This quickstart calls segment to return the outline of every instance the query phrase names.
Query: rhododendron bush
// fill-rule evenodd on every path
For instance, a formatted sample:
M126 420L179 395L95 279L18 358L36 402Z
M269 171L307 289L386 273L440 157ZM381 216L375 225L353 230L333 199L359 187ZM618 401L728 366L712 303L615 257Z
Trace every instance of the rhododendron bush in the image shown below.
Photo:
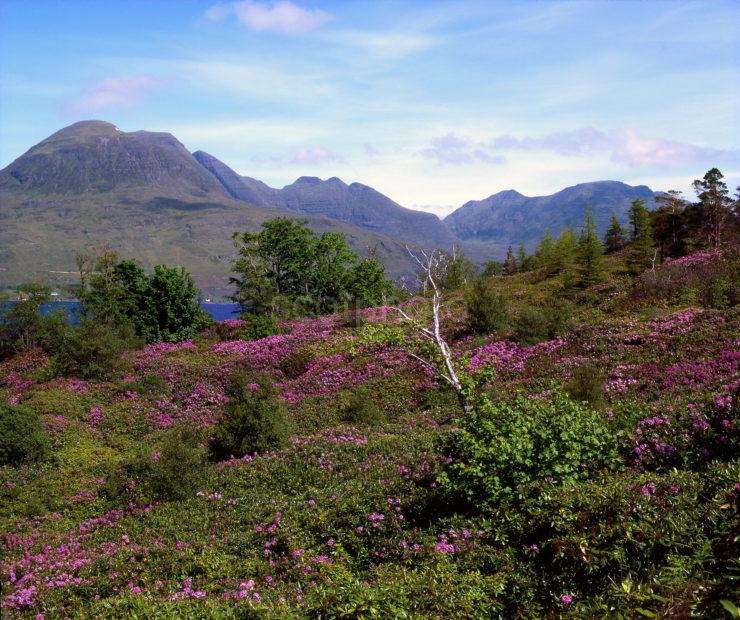
M51 377L47 356L33 349L0 363L0 411L30 411L49 458L38 464L26 460L0 468L0 573L4 618L123 617L374 617L607 617L619 611L623 617L721 616L721 601L735 597L729 575L738 552L738 391L740 387L740 314L737 309L680 304L662 309L575 306L574 329L535 344L523 344L511 333L479 334L466 331L460 297L451 296L441 320L453 361L476 405L463 419L454 394L420 358L425 352L417 330L389 308L281 322L278 334L252 340L242 339L245 321L230 319L180 343L158 343L124 354L122 371L106 380ZM562 394L580 369L593 367L598 410ZM524 304L540 290L524 278L513 282L508 304ZM696 254L664 265L665 270L693 269L715 259ZM416 299L403 309L424 321L425 301Z

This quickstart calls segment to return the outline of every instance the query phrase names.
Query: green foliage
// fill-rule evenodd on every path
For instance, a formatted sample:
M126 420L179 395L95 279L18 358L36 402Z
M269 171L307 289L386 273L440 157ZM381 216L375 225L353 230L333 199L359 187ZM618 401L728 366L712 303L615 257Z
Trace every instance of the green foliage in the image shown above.
M442 290L447 291L457 290L465 287L476 279L476 268L473 262L466 257L464 253L456 249L451 253L444 251L439 252L440 259L438 263L437 268L433 271L432 276ZM421 274L418 279L422 280L425 278L425 274Z
M573 401L585 403L595 410L599 410L603 408L605 404L604 391L604 386L606 378L603 372L598 366L591 364L576 367L565 387L565 391Z
M126 391L135 392L143 397L155 397L167 393L168 389L167 385L163 378L157 374L145 374L140 376L134 381L126 383L122 386Z
M397 296L392 284L387 278L385 268L374 250L368 258L359 259L350 270L348 281L348 287L354 307L370 307L383 305L388 299Z
M306 348L302 348L290 353L282 358L279 365L280 371L289 379L295 379L305 373L309 365L314 358L314 354Z
M141 291L134 289L132 292L137 310L133 314L132 319L137 332L149 342L179 342L193 337L206 321L206 314L201 310L198 300L199 293L191 275L182 268L157 265Z
M617 468L619 461L617 441L602 416L560 393L556 393L551 402L542 400L529 400L521 396L509 403L493 403L484 398L470 415L462 420L461 429L452 433L448 447L455 461L443 472L442 481L444 486L451 494L459 494L479 510L490 510L500 503L524 497L529 493L529 486L551 478L558 483L567 483L587 478L599 470Z
M216 425L210 447L211 456L215 460L221 460L233 456L238 457L256 452L278 449L287 445L292 426L286 407L279 399L276 391L269 377L250 373L241 369L234 369L227 393L230 399L223 418Z
M533 344L548 339L549 333L547 318L542 310L533 306L526 306L519 311L515 321L515 329L518 340L523 344Z
M551 263L548 269L549 273L562 273L565 279L569 281L573 280L574 276L575 265L577 257L577 243L576 238L572 230L565 228L560 234L554 244L551 259Z
M518 266L517 261L511 246L509 246L507 250L507 254L504 262L503 271L504 275L511 275L515 274L518 270Z
M701 180L694 180L693 185L698 197L702 223L700 230L706 240L707 245L714 248L719 248L723 240L723 235L726 225L730 221L733 208L733 201L729 196L727 185L722 180L725 176L716 168L711 168Z
M382 409L378 406L376 396L367 388L360 386L347 394L340 395L339 402L341 411L340 416L343 421L355 424L365 424L371 426L377 426L386 421L386 416Z
M499 261L491 260L493 261L487 261L483 263L483 269L480 276L486 278L503 275L504 268L503 264Z
M467 291L465 298L469 326L475 333L486 334L500 332L507 328L510 318L506 302L502 295L497 292L487 278L478 278L472 288Z
M363 261L352 251L342 233L325 233L317 235L305 226L305 221L295 221L288 218L276 218L263 223L261 231L256 233L234 233L234 239L239 249L239 258L234 262L232 271L237 275L230 280L237 289L233 298L246 312L285 316L329 313L350 302L357 304L376 303L391 291L391 286L385 278L384 268L374 254Z
M405 338L405 330L399 326L382 323L366 323L361 326L356 335L356 339L352 344L352 350L356 352L359 345L371 350L386 347L397 347L403 345Z
M53 371L58 374L101 379L109 378L121 369L125 363L121 355L128 350L139 348L142 344L130 323L114 324L107 324L84 317L79 324L72 326L66 325L55 334L46 347L51 355Z
M553 338L566 332L572 325L572 305L561 299L553 299L548 305L540 307L532 306L525 306L520 310L515 319L515 332L519 341L523 344L527 345Z
M40 312L41 306L50 301L50 290L48 286L40 283L27 283L18 287L17 292L18 300L7 304L0 300L0 360L16 353L39 345L43 346L47 338L57 330L59 324L64 322L65 318L58 314L42 316Z
M604 243L605 250L607 254L611 254L621 249L625 243L624 232L614 210L612 212L609 226L605 234Z
M627 258L627 266L631 274L636 275L642 272L643 270L652 265L657 256L654 250L654 246L652 234L652 227L650 219L650 215L643 200L638 199L633 201L630 212L631 234L631 241Z
M549 271L551 268L553 258L554 244L554 239L551 232L548 228L540 241L535 251L534 258L535 263L538 268L544 268Z
M239 338L245 340L257 340L282 333L282 332L275 318L271 316L250 314L247 314L242 317L248 321L248 325L240 330L238 334Z
M603 255L602 245L596 231L596 226L590 205L586 212L583 229L579 237L578 242L577 251L580 280L581 285L586 286L590 286L597 283L603 279Z
M108 325L120 326L130 322L137 334L149 342L177 342L193 337L207 321L207 316L201 308L198 299L199 293L191 275L182 268L156 265L153 274L149 275L133 260L119 261L116 253L106 252L95 257L79 256L81 280L78 294L87 318Z
M107 479L104 492L110 499L119 499L128 494L133 494L138 500L151 500L178 501L192 497L205 474L206 452L199 444L199 436L192 428L178 427L166 432L157 446L140 448L134 457L123 462Z
M43 461L48 459L51 453L51 443L36 413L31 409L24 406L0 404L0 467L7 465L17 466L28 463Z

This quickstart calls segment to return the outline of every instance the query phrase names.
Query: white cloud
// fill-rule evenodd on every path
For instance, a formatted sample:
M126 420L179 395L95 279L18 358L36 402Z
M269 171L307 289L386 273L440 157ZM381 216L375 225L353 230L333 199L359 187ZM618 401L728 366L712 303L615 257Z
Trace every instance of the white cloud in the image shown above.
M446 135L432 139L429 147L420 152L423 156L436 161L441 164L462 165L480 162L491 164L500 164L505 162L505 157L488 153L481 144L477 144L452 132Z
M380 32L346 29L325 34L327 40L346 46L358 48L372 56L382 58L399 58L423 51L435 44L436 39L425 34L412 32Z
M499 150L538 150L551 151L568 156L577 156L600 152L610 153L611 161L633 167L679 167L708 160L738 156L738 152L707 148L693 144L658 138L651 138L640 135L633 129L605 132L589 127L569 131L557 132L538 137L517 138L507 135L496 137L490 143L491 148Z
M283 0L273 3L260 2L252 0L241 1L214 5L206 11L205 18L214 21L219 21L234 15L239 22L250 30L260 32L274 32L291 35L304 33L317 29L331 19L331 14L319 9L306 9L288 0Z
M297 150L294 154L289 163L294 164L307 164L314 165L318 164L343 162L344 158L329 150L323 147L312 147Z
M93 113L105 109L118 106L128 107L136 104L152 89L163 84L162 80L149 76L135 76L122 78L108 77L100 80L86 89L82 96L68 106L69 111L75 114L82 114Z

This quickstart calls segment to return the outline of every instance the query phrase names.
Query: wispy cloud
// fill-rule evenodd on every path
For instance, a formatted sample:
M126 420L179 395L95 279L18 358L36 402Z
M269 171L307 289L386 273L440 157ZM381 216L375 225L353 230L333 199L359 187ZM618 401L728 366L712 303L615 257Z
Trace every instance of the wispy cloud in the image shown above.
M207 10L205 16L209 20L218 21L234 16L243 25L250 30L260 32L274 32L291 35L300 34L317 29L331 19L331 14L319 9L306 9L288 0L271 3L248 0L217 4Z
M454 165L463 165L481 162L491 164L502 164L507 160L502 156L489 153L483 144L477 143L451 132L446 135L432 139L429 147L420 152L423 156L436 161L441 164Z
M288 163L295 164L308 164L313 165L327 163L339 163L345 161L343 157L324 147L311 147L297 150Z
M165 81L149 76L134 76L122 78L109 77L99 80L84 91L81 97L67 106L68 111L74 114L87 114L118 106L128 107L137 104L151 90L162 85Z
M518 138L508 135L499 136L491 141L491 148L495 150L539 150L552 151L562 155L575 156L601 152L608 153L612 161L632 167L652 166L657 167L683 166L711 159L738 156L737 152L707 148L693 144L658 138L645 137L631 129L617 131L605 132L589 127L569 131L557 132L538 137L530 137Z
M345 46L357 48L374 57L389 59L400 58L426 50L437 42L436 38L420 32L376 31L368 31L352 29L338 30L326 34L326 39Z

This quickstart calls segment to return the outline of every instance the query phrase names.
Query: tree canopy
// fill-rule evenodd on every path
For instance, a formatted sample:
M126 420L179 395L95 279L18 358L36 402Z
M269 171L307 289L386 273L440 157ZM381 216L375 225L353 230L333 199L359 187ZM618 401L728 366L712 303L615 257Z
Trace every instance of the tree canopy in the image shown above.
M242 311L259 315L286 316L330 313L350 305L359 306L376 305L393 292L392 284L386 279L384 267L373 250L367 258L360 258L349 246L343 233L327 232L319 235L305 226L306 221L287 218L277 218L264 222L260 231L235 233L234 238L239 254L231 269L236 274L230 279L236 290L233 299L241 306Z

